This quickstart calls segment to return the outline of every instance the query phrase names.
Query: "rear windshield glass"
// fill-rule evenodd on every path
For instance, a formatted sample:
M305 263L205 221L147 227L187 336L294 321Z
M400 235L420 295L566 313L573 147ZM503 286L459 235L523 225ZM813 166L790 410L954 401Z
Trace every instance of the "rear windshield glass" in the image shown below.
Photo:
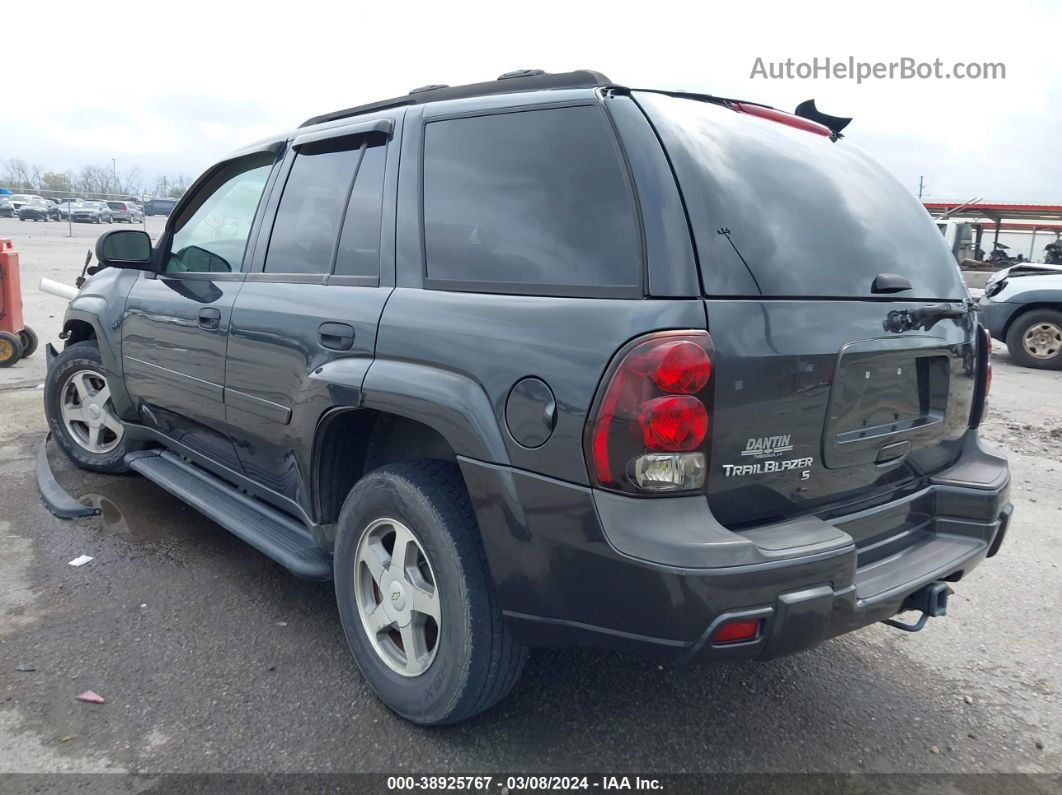
M636 98L651 118L673 163L692 224L705 288L708 295L794 297L869 297L875 277L883 272L907 277L913 288L890 296L894 298L960 299L966 296L958 268L934 222L912 193L847 139L832 143L828 138L702 101L637 91Z

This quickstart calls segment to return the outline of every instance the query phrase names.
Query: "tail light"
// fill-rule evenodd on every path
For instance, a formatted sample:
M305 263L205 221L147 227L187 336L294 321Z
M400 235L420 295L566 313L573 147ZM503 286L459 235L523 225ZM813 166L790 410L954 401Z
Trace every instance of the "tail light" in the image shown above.
M713 387L711 337L704 331L660 332L634 340L619 351L604 378L587 423L584 439L592 480L609 489L637 493L681 492L702 488L707 470Z
M977 384L975 389L973 406L971 412L970 427L977 428L983 420L987 412L987 400L990 393L992 382L992 343L991 334L985 326L978 326L977 375Z

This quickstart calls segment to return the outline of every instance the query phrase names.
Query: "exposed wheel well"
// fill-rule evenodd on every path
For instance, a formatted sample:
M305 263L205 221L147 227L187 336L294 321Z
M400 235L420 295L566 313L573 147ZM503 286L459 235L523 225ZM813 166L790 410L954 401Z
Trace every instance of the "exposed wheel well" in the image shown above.
M353 485L365 474L387 464L416 459L436 459L456 461L456 455L447 440L431 427L408 418L368 409L349 409L327 413L318 426L315 443L314 467L315 501L318 522L328 525L336 521L345 498Z
M1010 317L1007 322L1002 335L1004 342L1015 322L1025 315L1032 311L1047 309L1055 311L1062 312L1062 304L1049 302L1041 302L1037 303L1031 303L1024 306Z
M64 329L66 344L67 346L87 340L96 338L96 334L95 330L91 324L85 321L79 320L72 320L67 322Z

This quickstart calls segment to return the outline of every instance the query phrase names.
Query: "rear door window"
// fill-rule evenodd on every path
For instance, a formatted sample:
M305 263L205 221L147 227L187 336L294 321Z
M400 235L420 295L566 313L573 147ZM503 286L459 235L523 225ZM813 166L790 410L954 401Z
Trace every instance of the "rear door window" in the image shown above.
M386 146L382 144L365 147L358 166L354 183L346 209L334 271L336 275L361 277L365 279L378 281L380 272L380 249Z
M876 276L885 272L907 277L913 288L890 296L899 299L960 299L966 296L957 265L933 221L914 195L850 141L830 139L703 101L635 91L635 97L651 119L672 162L686 205L696 244L705 290L711 296L741 296L866 298L874 295L870 290Z
M425 128L423 186L426 275L427 285L450 289L559 294L641 291L642 262L639 227L622 161L602 108L595 106L576 106L432 121Z
M303 274L331 274L336 245L356 166L361 154L362 142L349 139L329 139L300 149L290 171L277 212L264 266L266 273Z

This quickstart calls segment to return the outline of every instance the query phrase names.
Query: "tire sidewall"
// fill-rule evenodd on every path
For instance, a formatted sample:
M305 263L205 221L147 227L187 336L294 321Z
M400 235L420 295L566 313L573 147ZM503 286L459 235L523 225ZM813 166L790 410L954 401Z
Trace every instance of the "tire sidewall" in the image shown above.
M1062 369L1062 349L1050 359L1040 359L1032 356L1025 351L1023 341L1024 336L1029 327L1041 322L1050 322L1062 328L1062 313L1049 309L1041 309L1028 312L1019 316L1012 324L1008 331L1006 343L1011 357L1022 366L1038 369Z
M111 386L111 379L104 370L97 346L93 343L78 343L68 348L58 355L47 373L44 392L45 414L53 437L66 455L80 467L98 472L119 473L128 471L123 459L130 449L128 434L124 435L122 441L112 450L104 454L94 454L86 450L72 439L61 418L60 404L63 390L70 376L78 370L92 370L98 372Z
M11 356L0 363L0 367L9 367L14 365L23 357L24 353L22 342L19 335L8 332L0 332L3 340L11 345Z
M400 715L419 723L441 723L457 709L467 689L472 660L474 623L470 608L469 573L445 524L445 519L414 485L398 474L384 469L370 474L355 486L341 512L335 550L335 585L338 605L345 634L358 667L381 699ZM441 617L438 649L428 671L416 677L404 677L390 669L379 657L362 625L355 597L354 561L359 542L367 527L377 518L397 519L408 527L420 543L430 562L439 596Z
M30 327L26 326L19 333L19 338L23 348L22 357L26 358L32 355L38 349L38 338L35 332Z

